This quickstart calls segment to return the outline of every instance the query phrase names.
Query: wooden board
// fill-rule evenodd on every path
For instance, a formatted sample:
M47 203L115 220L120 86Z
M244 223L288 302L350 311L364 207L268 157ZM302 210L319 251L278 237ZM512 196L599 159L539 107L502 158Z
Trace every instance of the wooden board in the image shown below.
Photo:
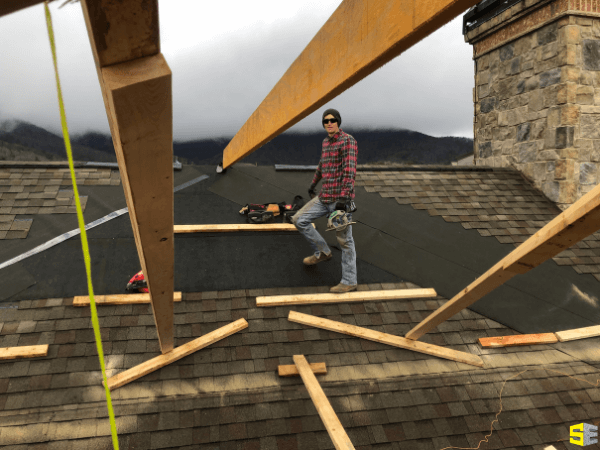
M150 293L133 293L135 294L111 295L96 295L94 298L96 305L118 305L137 304L150 303ZM89 296L74 296L73 305L79 307L90 305L90 300ZM182 292L174 292L173 302L179 302L182 300Z
M174 278L173 144L172 98L172 73L160 50L158 7L158 0L129 0L125 2L115 2L111 0L80 0L86 25L110 128L141 267L150 290L152 307L161 353L172 351L174 345L173 302Z
M90 17L93 21L92 29L95 54L99 66L104 67L158 54L160 50L160 37L158 15L158 2L154 0L128 0L124 2L115 2L111 0L81 0L82 6L85 6L85 15Z
M562 342L593 337L600 336L600 326L592 326L588 327L561 331L554 333L560 342Z
M485 338L479 338L479 342L482 347L491 348L540 344L549 344L558 342L558 339L554 333L541 333L537 334L530 334L506 336L489 337Z
M299 374L296 365L278 365L278 372L279 376L283 377L298 376ZM315 375L327 374L326 364L323 362L321 363L311 363L310 366L311 369Z
M291 295L267 296L260 296L256 297L256 302L257 306L283 306L303 304L335 303L364 301L399 300L417 298L431 298L437 296L436 290L429 288L424 289L409 289L383 290L352 292L337 294L333 293L313 294Z
M372 0L366 1L344 0L292 64L223 151L223 168L227 167L240 160L297 123L364 78L480 1L476 0Z
M297 231L296 225L285 223L268 223L264 224L220 224L198 225L174 225L174 233L186 233L209 232L229 232L252 231Z
M600 228L600 184L599 184L501 260L486 272L407 333L406 337L415 340L481 298L516 275L525 273L545 261L555 256L596 231Z
M26 346L14 347L0 348L0 360L7 360L40 357L47 356L48 352L48 345L36 345L32 346Z
M7 15L25 8L44 2L44 0L0 0L0 17L6 15Z
M242 318L205 335L187 343L165 354L160 355L139 365L118 374L108 379L109 390L113 390L131 382L195 352L248 327L248 322Z
M455 361L480 367L485 365L479 356L420 342L416 342L405 338L365 328L300 313L291 310L287 319L293 322L320 328L382 343L389 345Z
M319 415L324 424L329 435L332 440L336 450L349 450L354 449L353 445L316 378L304 355L294 355L293 359L296 367Z

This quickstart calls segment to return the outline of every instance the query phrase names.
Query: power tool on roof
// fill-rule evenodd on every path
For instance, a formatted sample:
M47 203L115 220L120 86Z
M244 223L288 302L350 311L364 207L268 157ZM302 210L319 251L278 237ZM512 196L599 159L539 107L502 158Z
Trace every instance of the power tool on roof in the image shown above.
M292 216L305 204L304 199L300 196L296 196L292 204L287 204L283 202L278 203L250 204L245 205L239 212L240 215L247 215L247 222L257 224L271 222L276 216L283 215L284 222L292 223L291 220Z
M127 285L126 290L132 292L141 292L148 293L149 291L147 286L147 282L145 279L142 271L137 272L130 280Z

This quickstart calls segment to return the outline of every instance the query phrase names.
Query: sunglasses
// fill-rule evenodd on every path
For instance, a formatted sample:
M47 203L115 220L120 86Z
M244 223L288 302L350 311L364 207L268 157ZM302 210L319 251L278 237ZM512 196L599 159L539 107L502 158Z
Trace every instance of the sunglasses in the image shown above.
M333 123L337 123L338 122L337 119L333 118L335 119L325 119L323 120L323 124Z

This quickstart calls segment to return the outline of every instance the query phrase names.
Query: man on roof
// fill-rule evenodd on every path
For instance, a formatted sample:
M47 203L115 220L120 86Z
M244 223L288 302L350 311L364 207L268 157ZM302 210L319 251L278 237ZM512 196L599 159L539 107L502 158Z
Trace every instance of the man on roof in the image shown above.
M322 261L329 261L332 257L332 252L323 238L312 225L313 221L326 215L330 216L337 211L343 211L346 216L347 222L351 222L352 212L356 210L353 200L355 196L354 189L358 149L356 140L340 128L341 122L340 113L334 109L327 109L322 115L322 124L328 135L323 141L321 158L308 191L311 199L308 203L293 216L292 221L301 234L306 238L314 252L311 256L304 258L303 263L308 266L314 265ZM329 291L336 293L343 293L356 290L357 286L356 255L351 224L336 228L336 236L342 250L342 281ZM323 178L322 188L317 196L315 191L317 184Z

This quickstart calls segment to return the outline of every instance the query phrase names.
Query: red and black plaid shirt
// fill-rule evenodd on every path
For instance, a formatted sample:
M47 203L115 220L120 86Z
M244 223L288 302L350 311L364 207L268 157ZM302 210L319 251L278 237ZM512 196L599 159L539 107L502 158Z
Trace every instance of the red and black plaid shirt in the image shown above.
M323 141L322 146L322 153L320 161L312 181L311 188L315 188L318 182L323 178L323 184L319 196L320 200L324 203L330 203L338 201L341 198L347 198L352 199L355 197L354 190L358 149L356 140L350 135L346 133L340 128L338 132L331 137L327 136Z

